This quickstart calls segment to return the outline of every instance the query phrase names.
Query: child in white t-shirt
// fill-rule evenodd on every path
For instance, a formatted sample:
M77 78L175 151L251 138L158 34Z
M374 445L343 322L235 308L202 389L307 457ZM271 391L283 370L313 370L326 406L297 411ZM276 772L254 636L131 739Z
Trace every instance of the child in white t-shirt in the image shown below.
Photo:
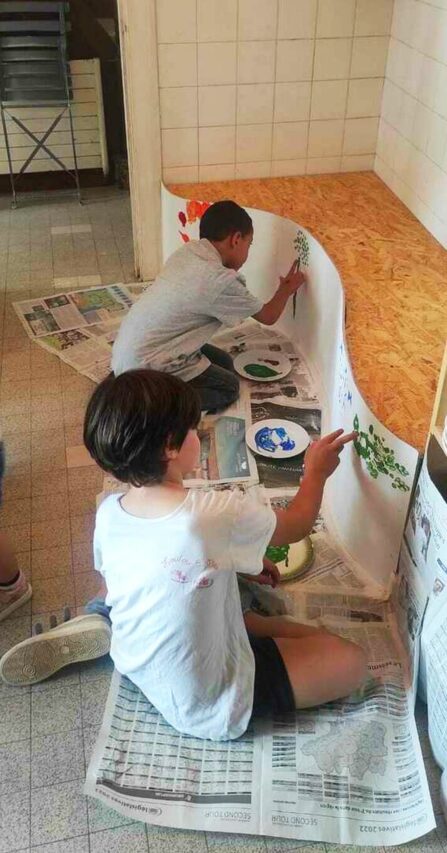
M86 412L84 439L90 454L103 469L131 487L126 494L109 496L98 509L94 540L95 565L105 581L112 625L111 656L119 672L129 677L172 726L186 734L217 740L236 738L245 732L252 716L286 712L341 698L356 689L366 676L365 654L358 646L328 632L299 624L289 617L266 617L250 612L243 615L237 581L237 572L276 583L275 569L263 569L263 557L268 544L280 545L299 540L310 531L320 506L325 481L338 464L340 450L353 438L340 430L311 445L306 456L305 471L298 495L287 510L274 512L263 489L216 491L186 490L181 478L196 466L200 447L197 430L200 413L200 398L185 382L171 375L140 368L106 380L95 389Z

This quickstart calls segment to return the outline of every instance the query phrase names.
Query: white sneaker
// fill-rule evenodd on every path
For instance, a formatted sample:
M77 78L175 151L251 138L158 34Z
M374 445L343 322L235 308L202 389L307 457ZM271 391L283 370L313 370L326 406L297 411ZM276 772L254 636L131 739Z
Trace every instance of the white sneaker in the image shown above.
M99 615L81 615L46 632L19 643L4 654L0 661L0 676L6 683L14 686L35 684L46 679L67 665L95 659L108 653L110 649L111 627L107 619Z

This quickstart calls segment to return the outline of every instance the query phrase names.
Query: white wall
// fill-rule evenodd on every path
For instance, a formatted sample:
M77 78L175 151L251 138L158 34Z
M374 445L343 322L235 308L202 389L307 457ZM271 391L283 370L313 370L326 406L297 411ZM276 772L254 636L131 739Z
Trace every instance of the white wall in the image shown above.
M447 247L447 0L395 0L388 60L375 165L377 173L446 249Z
M392 0L157 0L157 24L163 175L165 181L212 180L368 169L373 167L392 12Z

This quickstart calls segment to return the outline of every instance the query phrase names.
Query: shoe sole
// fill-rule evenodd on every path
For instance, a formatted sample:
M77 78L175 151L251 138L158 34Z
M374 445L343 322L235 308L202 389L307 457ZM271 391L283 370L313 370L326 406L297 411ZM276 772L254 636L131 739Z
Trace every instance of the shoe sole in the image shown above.
M32 595L32 587L28 584L27 590L20 598L13 602L0 613L0 622L9 616L13 612L17 609L22 606L29 601Z
M70 664L96 659L108 653L110 649L111 629L107 621L102 616L93 615L78 617L45 633L26 640L9 650L0 661L0 676L4 682L12 686L31 685L47 679L61 669Z

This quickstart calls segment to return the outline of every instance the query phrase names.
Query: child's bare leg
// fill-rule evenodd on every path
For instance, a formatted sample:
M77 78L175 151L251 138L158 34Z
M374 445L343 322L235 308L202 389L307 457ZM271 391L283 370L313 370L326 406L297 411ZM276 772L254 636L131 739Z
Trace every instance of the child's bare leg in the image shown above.
M326 632L322 632L314 635L297 639L278 637L273 637L286 667L294 696L297 709L311 707L348 696L364 682L367 674L367 663L366 656L362 648L354 643Z
M328 632L324 629L302 624L296 621L293 617L285 615L281 616L263 616L253 611L248 611L244 613L244 620L248 632L259 637L283 637L300 638Z
M362 648L351 642L320 628L300 624L289 616L264 617L250 611L243 615L248 632L257 636L272 637L275 641L285 665L293 692L297 708L307 708L345 697L358 688L366 678L367 672L366 656Z
M8 538L5 533L0 533L0 584L6 585L14 580L19 571L17 561L13 550Z

